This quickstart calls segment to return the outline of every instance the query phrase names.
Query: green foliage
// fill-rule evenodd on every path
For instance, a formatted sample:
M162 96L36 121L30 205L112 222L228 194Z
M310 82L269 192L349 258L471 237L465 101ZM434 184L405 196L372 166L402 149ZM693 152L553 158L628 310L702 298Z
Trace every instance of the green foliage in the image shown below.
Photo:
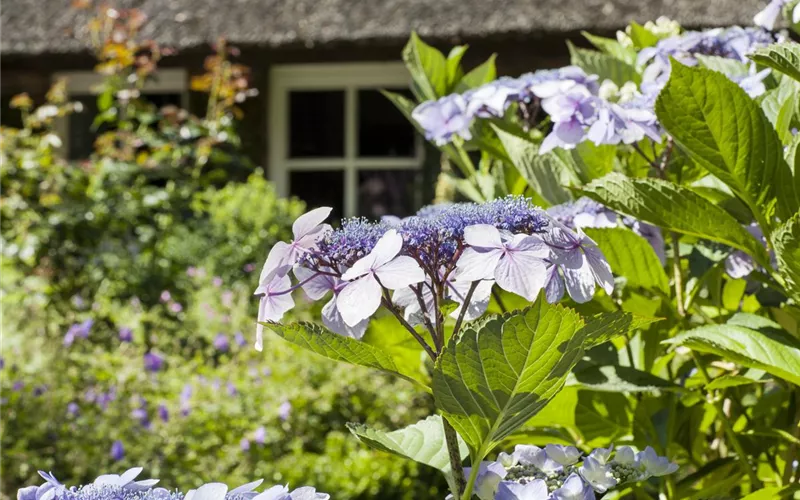
M791 42L785 42L758 49L751 54L750 53L749 58L758 63L774 69L779 72L788 76L796 81L800 81L800 48L797 43Z
M667 294L669 290L669 281L653 248L646 240L628 229L616 227L618 228L587 228L586 232L596 243L607 259L611 267L618 276L624 277L627 281L628 285L658 291Z
M628 63L611 55L596 51L588 50L575 47L572 43L568 42L571 64L580 67L588 74L595 74L599 76L601 81L605 80L609 80L618 85L621 86L628 82L640 83L641 77L632 63Z
M475 453L479 461L493 445L516 430L529 418L536 414L560 390L571 368L581 356L583 336L579 333L583 322L576 313L560 306L549 306L542 296L529 308L502 318L490 318L468 326L460 336L451 340L437 362L433 380L434 396L438 407Z
M779 269L784 280L788 291L796 300L800 300L800 211L776 229L773 234L772 241Z
M796 211L798 207L791 174L783 158L780 138L756 103L737 85L721 74L700 68L690 68L673 61L673 68L669 82L660 94L656 104L656 113L662 125L681 147L695 160L726 184L747 203L757 220L764 221L774 213L778 193L786 205L778 207L783 215Z

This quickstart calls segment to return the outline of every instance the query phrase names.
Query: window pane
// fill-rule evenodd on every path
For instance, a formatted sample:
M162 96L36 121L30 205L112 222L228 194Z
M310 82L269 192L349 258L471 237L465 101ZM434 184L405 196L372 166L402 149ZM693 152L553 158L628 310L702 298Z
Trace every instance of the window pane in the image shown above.
M289 157L294 158L325 157L344 157L344 108L345 96L344 91L291 91L289 98Z
M333 208L332 214L328 221L337 221L343 217L344 211L343 197L344 193L344 172L340 170L330 171L295 171L290 173L290 193L307 202L307 210L323 206L328 206Z
M93 95L71 95L69 100L82 102L83 110L79 113L74 113L69 116L69 138L68 142L69 150L68 159L77 160L87 159L94 152L94 142L99 134L108 130L108 124L102 125L99 131L92 128L93 123L98 113L97 96ZM181 106L181 93L166 93L150 94L144 93L142 98L152 103L159 109L168 105Z
M363 157L413 157L415 153L414 143L415 133L414 128L398 109L383 95L377 90L359 90L358 95L358 156ZM412 94L406 89L390 89L390 91L401 94L410 98Z
M376 219L386 215L395 215L401 217L411 215L417 210L417 182L419 171L415 170L360 170L358 175L359 179L359 189L358 198L359 215Z

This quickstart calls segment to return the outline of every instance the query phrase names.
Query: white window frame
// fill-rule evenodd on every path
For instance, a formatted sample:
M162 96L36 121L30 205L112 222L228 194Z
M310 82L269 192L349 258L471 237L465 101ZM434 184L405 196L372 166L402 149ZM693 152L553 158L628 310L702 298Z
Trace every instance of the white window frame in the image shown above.
M188 109L189 97L188 72L183 68L164 68L156 71L145 83L142 92L149 94L181 94L181 108ZM96 87L103 82L104 76L92 71L70 71L55 73L52 78L53 82L63 78L67 81L66 88L68 99L75 95L98 95ZM64 157L69 157L69 117L57 120L55 129L62 141L62 146L61 150Z
M415 134L414 156L399 158L375 157L358 157L357 96L359 90L409 87L411 83L410 77L402 62L339 63L275 65L270 70L267 106L268 118L268 151L266 161L269 180L273 181L279 195L288 197L290 173L294 171L325 170L341 170L344 174L344 215L348 218L357 214L358 206L358 171L364 169L374 170L381 169L421 169L424 157L424 144L419 134ZM299 90L344 90L344 156L339 158L289 158L289 92Z

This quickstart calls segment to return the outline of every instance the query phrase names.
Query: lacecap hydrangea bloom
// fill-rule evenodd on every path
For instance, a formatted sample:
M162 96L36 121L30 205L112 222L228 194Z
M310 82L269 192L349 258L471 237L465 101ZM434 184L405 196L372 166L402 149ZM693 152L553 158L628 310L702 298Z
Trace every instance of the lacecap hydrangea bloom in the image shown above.
M474 488L475 495L482 500L594 500L597 494L603 494L621 485L677 472L678 466L664 457L658 456L654 449L650 447L638 452L629 446L598 448L585 456L576 447L550 444L542 448L530 445L517 445L513 453L500 453L495 462L484 462L480 464ZM472 472L471 468L465 468L466 476Z
M138 467L128 470L121 475L113 474L100 475L92 484L75 487L68 487L59 482L51 473L39 471L39 475L45 480L45 484L19 489L17 495L17 500L329 500L330 495L318 492L312 487L303 487L290 491L287 486L277 485L260 492L256 490L264 480L255 481L230 490L224 483L208 483L185 493L156 486L158 479L136 480L143 469Z
M402 220L395 218L374 222L356 218L343 221L341 228L333 229L324 222L331 208L319 208L302 215L294 224L294 241L279 243L272 248L262 270L256 295L260 297L258 321L278 321L295 305L290 293L301 287L310 300L329 298L322 312L323 324L334 332L355 338L363 337L369 320L382 305L408 325L422 324L429 328L441 323L439 312L445 301L454 301L458 307L449 314L458 321L475 319L485 312L494 285L533 302L543 289L551 303L560 300L565 291L577 302L585 302L591 299L598 285L610 294L615 286L611 269L595 243L579 229L575 231L554 219L524 197L508 197L480 204L460 203L423 208L417 215ZM262 325L258 327L257 349L261 344Z

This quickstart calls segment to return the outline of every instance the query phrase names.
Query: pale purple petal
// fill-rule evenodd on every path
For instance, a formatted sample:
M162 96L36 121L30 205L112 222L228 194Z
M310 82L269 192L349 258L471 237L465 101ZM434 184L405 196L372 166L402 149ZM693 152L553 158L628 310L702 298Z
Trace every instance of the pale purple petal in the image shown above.
M292 262L294 252L292 247L287 243L282 241L275 244L270 251L260 274L259 283L263 283L270 280L275 275L285 275L290 269L294 262Z
M485 251L480 251L473 248L466 248L463 252L456 264L456 278L458 281L467 282L494 278L494 272L503 254L503 250L498 249Z
M320 274L313 270L302 267L294 268L294 273L299 282L303 283L302 287L308 298L315 301L324 297L330 291L334 290L339 280L336 277L325 274ZM329 269L322 269L329 271Z
M299 241L313 232L318 232L320 224L326 219L328 218L332 210L332 207L321 207L310 211L298 217L293 224L292 228L295 241Z
M523 251L529 254L537 257L544 258L548 256L550 252L549 248L540 237L532 235L516 234L506 244L506 248L510 251L518 252Z
M614 280L611 268L601 251L591 240L587 238L588 242L584 243L583 249L594 279L609 296L614 291Z
M335 296L322 308L322 317L323 323L327 328L335 333L360 340L363 336L367 328L369 322L368 318L351 327L343 319L337 306L337 297Z
M563 298L565 291L564 281L558 271L558 265L552 265L548 268L545 289L545 294L547 302L551 304L559 302Z
M773 30L776 22L781 13L783 7L787 2L787 0L772 0L765 8L754 16L753 21L755 25L760 26L768 30Z
M478 284L474 291L469 304L467 310L464 314L464 320L468 321L472 321L484 314L488 307L490 300L492 288L494 284L494 280L482 280ZM473 282L454 281L449 283L450 288L449 293L449 297L453 300L459 303L458 308L451 313L450 316L457 319L463 307L463 303Z
M495 279L499 287L505 290L521 296L530 301L534 301L546 282L546 264L542 259L528 252L522 252L509 252L500 260L495 270Z
M585 303L592 299L595 291L595 279L591 267L580 249L569 252L563 252L558 256L557 261L563 274L567 291L572 299L579 303Z
M375 274L383 286L391 290L409 286L409 285L419 283L425 280L425 275L423 270L413 258L406 256L399 256L375 269Z
M380 305L382 292L379 284L373 275L369 274L354 281L349 283L342 289L337 298L337 307L342 317L347 325L354 327L364 320L373 315Z
M754 271L756 267L754 260L748 255L742 251L736 250L727 257L724 264L726 272L731 278L736 279L744 278Z
M489 249L500 249L504 248L500 232L496 227L488 224L478 224L469 226L464 229L464 240L467 245L474 247Z
M342 279L348 281L352 280L369 273L378 267L391 260L401 252L403 240L401 235L393 229L388 231L380 238L371 252L362 258L355 262L353 266L342 275Z
M495 500L548 500L549 496L547 485L544 480L536 479L525 484L509 481L502 481L499 486Z

